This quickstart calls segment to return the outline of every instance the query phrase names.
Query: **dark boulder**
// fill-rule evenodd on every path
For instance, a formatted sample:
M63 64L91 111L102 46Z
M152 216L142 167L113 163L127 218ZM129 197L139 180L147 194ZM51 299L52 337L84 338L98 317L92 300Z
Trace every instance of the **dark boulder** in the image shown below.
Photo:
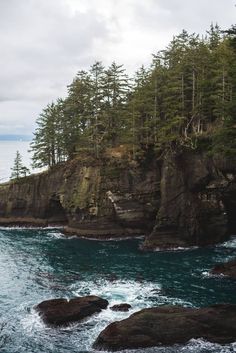
M218 275L224 275L229 277L233 279L236 279L236 260L233 260L226 263L222 263L216 264L214 268L210 271L211 274Z
M104 309L108 306L108 301L96 296L88 296L82 297L74 298L70 300L62 299L53 299L44 301L37 305L35 309L40 315L45 323L51 326L60 326L70 324L68 323L79 321L95 313L97 313Z
M131 306L130 304L122 303L123 304L118 304L111 307L109 308L113 311L118 311L125 312L130 311L128 310L132 307Z
M191 338L202 338L212 342L224 344L236 341L236 305L223 304L200 309L179 307L180 306L167 306L144 309L132 315L128 318L111 324L101 332L94 344L94 348L101 350L109 350L116 351L124 349L133 349L151 347L163 345L165 346L170 345L187 343Z

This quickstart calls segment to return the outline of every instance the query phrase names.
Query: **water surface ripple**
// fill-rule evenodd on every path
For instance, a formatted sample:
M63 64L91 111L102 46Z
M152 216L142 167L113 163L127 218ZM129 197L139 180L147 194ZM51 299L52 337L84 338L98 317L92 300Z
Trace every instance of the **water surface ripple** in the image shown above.
M67 239L56 229L9 229L0 228L0 353L72 353L93 352L91 346L100 331L110 322L128 317L130 313L113 312L109 308L83 322L66 328L52 329L45 326L33 309L34 305L46 299L63 297L71 298L77 295L95 294L109 300L110 305L122 302L126 302L132 305L131 313L143 308L157 305L170 304L177 304L197 307L220 303L236 303L236 283L225 277L215 277L209 276L208 271L215 263L232 259L236 257L236 238L219 246L202 249L194 249L170 252L143 253L138 248L140 240L133 240L102 242L73 238ZM222 346L199 340L192 340L185 345L136 350L132 352L159 353L209 353L227 353L236 352L236 344Z

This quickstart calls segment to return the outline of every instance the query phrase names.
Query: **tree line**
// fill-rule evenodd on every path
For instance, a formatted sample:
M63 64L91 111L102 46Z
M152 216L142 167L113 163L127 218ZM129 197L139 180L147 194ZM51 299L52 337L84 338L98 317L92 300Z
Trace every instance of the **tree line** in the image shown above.
M235 26L226 31L222 31L217 25L212 25L204 37L197 34L188 34L185 30L174 38L165 49L155 54L149 67L142 66L132 78L128 76L124 67L114 62L106 69L101 62L95 62L88 71L79 71L68 88L67 97L48 104L37 119L37 126L31 146L34 167L51 166L71 158L85 150L96 158L100 158L107 147L115 147L121 144L131 144L134 156L142 148L151 146L159 153L170 151L178 153L185 149L196 149L203 148L213 153L225 153L229 155L236 154L236 31Z

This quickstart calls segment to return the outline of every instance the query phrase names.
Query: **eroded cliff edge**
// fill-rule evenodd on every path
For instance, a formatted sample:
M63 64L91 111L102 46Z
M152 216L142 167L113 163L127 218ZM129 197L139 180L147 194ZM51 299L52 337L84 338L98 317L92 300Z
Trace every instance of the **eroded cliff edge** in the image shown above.
M78 158L56 167L47 172L27 177L0 187L0 223L5 225L14 224L36 224L40 225L55 224L63 224L67 226L65 230L75 234L93 237L116 237L145 234L151 231L155 221L156 214L160 201L160 169L153 158L142 164L132 161L126 156L117 156L110 156L100 161L88 158L82 160Z
M66 224L66 231L83 236L94 237L120 237L142 235L147 235L142 248L149 250L175 247L213 244L224 240L236 231L236 161L209 157L201 153L190 152L175 156L166 156L160 160L152 153L147 155L140 162L131 160L128 156L112 155L99 161L93 160L89 158L82 160L78 158L61 165L55 167L49 171L0 186L0 224L4 225L19 224L34 224L38 225L59 224Z
M226 239L236 231L236 161L222 158L218 156L213 158L201 153L188 152L177 156L169 156L164 159L162 167L161 186L161 204L157 214L156 222L153 231L146 239L143 246L144 249L172 248L174 247L200 246L218 243Z

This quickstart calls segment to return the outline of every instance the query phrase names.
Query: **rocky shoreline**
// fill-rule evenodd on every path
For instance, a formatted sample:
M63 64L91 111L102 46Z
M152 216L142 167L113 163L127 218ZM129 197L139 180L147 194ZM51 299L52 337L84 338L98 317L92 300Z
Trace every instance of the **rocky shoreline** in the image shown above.
M69 161L43 173L23 178L18 181L0 185L0 225L7 226L36 226L63 225L66 233L85 237L103 239L130 237L142 235L146 237L141 249L151 251L158 249L169 249L173 248L211 245L227 240L236 229L235 217L236 209L236 161L212 158L200 153L190 152L177 156L167 156L162 160L158 160L153 156L148 156L141 162L130 160L124 156L117 158L108 158L101 161L81 160L77 159Z
M194 338L202 338L210 342L224 344L236 341L236 305L227 305L222 304L209 307L196 309L194 308L187 308L176 306L166 306L144 309L132 315L128 318L111 324L101 332L94 344L94 348L100 350L118 351L119 350L145 348L159 346L171 346L175 344L183 344Z
M201 338L210 342L224 344L236 341L236 305L224 304L221 304L203 308L189 308L178 306L166 306L154 307L141 310L131 315L126 319L109 324L99 335L94 343L93 348L100 350L116 351L120 350L145 348L159 346L171 346L175 344L183 344L194 338ZM35 308L46 325L53 327L63 326L67 326L75 322L80 322L92 315L107 309L109 304L108 301L99 297L90 295L90 296L74 298L69 300L63 299L53 299L44 301L36 306ZM121 303L109 308L112 310L119 311L128 311L132 306L126 303Z

